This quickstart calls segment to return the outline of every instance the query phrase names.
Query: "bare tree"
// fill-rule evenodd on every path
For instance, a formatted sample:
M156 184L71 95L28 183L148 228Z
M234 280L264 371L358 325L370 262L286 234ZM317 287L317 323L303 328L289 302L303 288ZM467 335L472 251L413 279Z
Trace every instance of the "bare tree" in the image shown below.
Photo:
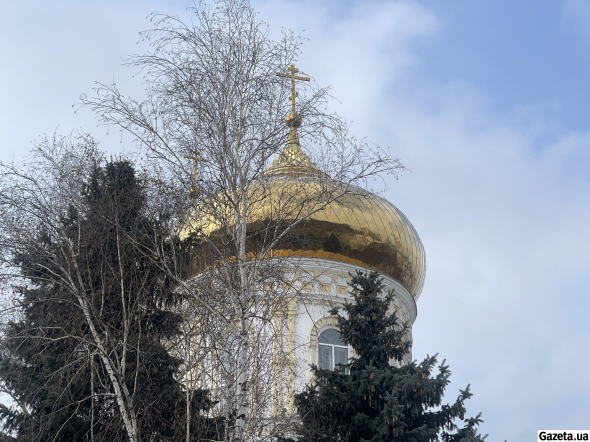
M173 404L182 403L179 384L173 379L179 363L161 347L161 341L176 337L180 318L172 310L177 301L174 288L152 259L147 260L137 247L143 243L151 244L170 233L158 229L157 215L147 212L142 188L132 166L124 160L107 164L92 138L82 133L68 137L55 137L38 143L28 161L19 165L0 164L0 238L3 296L10 303L4 313L20 312L28 317L26 323L15 318L3 325L1 356L2 387L20 409L20 415L2 407L3 422L25 440L126 440L135 441L176 432L175 423L185 412L175 412ZM30 378L32 386L23 385Z
M269 39L267 26L258 20L248 2L227 0L210 6L201 2L193 8L189 23L168 15L153 15L154 28L142 35L154 45L152 53L130 57L129 64L142 70L147 87L143 101L124 98L115 85L98 85L95 98L82 97L83 103L94 110L103 124L116 125L133 135L150 163L145 182L150 214L165 226L170 235L152 235L150 241L139 241L112 219L118 241L131 243L141 259L148 259L170 280L184 300L173 310L185 317L180 335L166 339L171 353L184 357L181 378L185 386L185 441L194 438L203 420L192 421L191 405L198 385L213 389L219 404L211 413L217 413L224 440L259 440L290 431L291 416L275 415L265 420L277 398L273 377L291 355L279 344L281 316L301 294L292 283L297 273L297 261L279 252L297 236L297 229L306 219L345 195L364 194L369 179L380 174L396 174L403 167L384 150L350 138L346 121L323 110L330 98L328 89L307 82L299 89L298 113L294 112L297 95L278 74L293 68L301 47L301 38L287 31L279 42ZM84 181L102 158L91 138L80 137L75 148L65 140L40 146L25 167L2 166L1 224L4 278L14 282L24 275L14 268L14 256L32 246L49 262L40 278L57 284L69 293L72 305L81 312L78 331L66 331L51 342L67 337L80 340L71 365L78 371L90 369L92 387L85 400L96 398L95 385L102 385L130 441L142 438L137 385L129 382L128 352L140 353L128 339L141 309L124 283L119 290L123 332L115 338L97 303L99 291L88 282L80 238L88 233L64 223L72 213L83 217ZM191 243L192 254L189 274L179 252L178 236ZM120 256L102 262L111 271L127 272ZM48 251L39 240L39 232L47 233L58 247ZM302 143L316 164L317 168L300 149ZM295 169L299 175L295 181L289 175ZM21 338L31 338L29 330Z
M257 420L261 404L270 400L268 391L261 392L260 372L273 353L273 323L278 312L283 311L297 294L284 288L296 272L294 261L276 253L306 219L345 195L364 194L370 178L385 174L396 174L404 167L385 150L349 136L349 124L337 115L325 111L330 99L328 88L319 87L313 82L303 82L297 95L277 73L286 73L298 58L303 40L292 32L285 31L279 41L270 39L267 25L260 21L247 1L225 0L211 4L197 3L186 21L176 16L152 14L154 28L143 33L141 38L152 44L150 53L131 56L127 63L141 72L146 85L145 96L142 100L127 99L114 84L98 84L94 97L82 96L82 103L94 110L102 124L117 126L131 134L162 176L161 189L176 206L179 234L194 237L197 264L192 278L182 277L177 264L169 260L158 246L143 252L153 257L191 300L195 323L204 324L198 346L204 354L194 367L211 365L208 374L215 386L223 381L229 404L226 410L235 412L235 425L226 438L242 440L271 435L268 421ZM305 167L298 180L288 180L282 168L287 165ZM228 347L235 355L222 375ZM301 143L305 148L317 167L301 151ZM213 292L220 302L210 302ZM268 168L272 158L277 155L277 160ZM199 161L197 179L195 161ZM294 113L297 96L298 113Z

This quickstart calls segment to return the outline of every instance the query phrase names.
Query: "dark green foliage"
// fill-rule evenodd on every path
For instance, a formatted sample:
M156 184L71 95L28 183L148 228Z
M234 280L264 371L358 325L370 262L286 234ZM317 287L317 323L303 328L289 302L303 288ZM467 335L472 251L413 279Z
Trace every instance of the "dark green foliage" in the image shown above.
M449 382L450 371L444 362L438 367L438 373L433 373L436 363L436 357L428 357L419 364L412 362L398 368L391 364L392 360L400 361L409 352L410 344L406 339L407 325L399 326L395 313L387 314L394 294L380 297L383 287L377 272L366 275L358 272L351 281L355 303L343 306L347 316L338 315L339 309L333 309L332 314L337 315L342 340L353 347L358 357L351 358L344 371L328 371L312 367L315 382L294 398L301 421L298 440L320 442L343 441L369 441L376 442L393 441L422 442L442 440L446 442L457 441L483 441L474 428L482 421L478 417L465 419L464 401L470 397L469 386L462 392L453 405L441 405L444 391ZM464 427L459 429L456 421L464 421Z
M77 206L71 205L60 222L58 234L49 228L43 231L13 260L26 282L18 289L21 298L20 319L7 325L0 357L0 379L12 392L18 403L12 409L0 405L0 415L6 431L21 440L52 441L94 440L99 441L128 440L113 389L89 324L93 323L101 337L101 345L107 349L133 399L141 440L185 440L186 395L177 379L180 362L165 350L163 343L179 334L180 317L171 310L178 301L174 285L161 269L157 259L145 252L153 249L154 239L164 245L172 236L159 221L161 217L146 214L145 190L128 161L116 161L95 168L83 191L83 203ZM223 424L198 417L212 405L202 390L192 393L191 407L193 424L212 434L209 426ZM80 306L80 298L89 301L91 322L85 317ZM162 253L183 253L183 247L167 248ZM66 241L73 245L74 253L68 256ZM177 256L176 262L183 262L183 256Z

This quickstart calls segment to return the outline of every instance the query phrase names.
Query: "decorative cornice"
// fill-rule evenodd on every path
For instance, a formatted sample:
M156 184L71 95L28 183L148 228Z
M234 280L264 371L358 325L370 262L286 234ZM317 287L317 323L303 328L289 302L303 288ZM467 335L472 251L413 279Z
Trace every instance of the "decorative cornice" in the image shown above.
M349 273L354 274L355 271L367 272L372 271L361 266L320 258L294 257L292 258L280 258L285 265L289 265L295 270L330 272L341 273L345 275ZM410 318L409 322L412 326L417 317L417 305L415 300L407 289L402 284L390 277L379 272L382 278L386 290L393 290L396 296L400 298L407 307ZM306 298L314 298L320 300L330 300L334 302L353 302L353 297L349 295L323 293L319 292L312 294L307 294Z

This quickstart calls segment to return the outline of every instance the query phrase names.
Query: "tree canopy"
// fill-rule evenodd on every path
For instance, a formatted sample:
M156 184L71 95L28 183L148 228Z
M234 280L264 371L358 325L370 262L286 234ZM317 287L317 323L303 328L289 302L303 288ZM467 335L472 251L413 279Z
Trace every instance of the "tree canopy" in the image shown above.
M349 359L349 363L333 371L312 367L314 381L295 397L295 402L301 421L297 440L321 442L344 441L350 442L365 441L377 442L394 441L398 442L457 441L482 441L482 437L477 434L476 426L481 422L480 417L466 418L464 401L471 396L468 385L452 405L442 403L444 391L449 383L450 371L443 361L435 374L436 356L428 357L419 364L412 362L400 366L403 356L408 353L411 344L407 338L407 324L399 324L396 312L389 312L394 293L381 296L383 288L382 280L376 271L367 275L357 271L350 282L355 303L345 304L342 315L338 307L331 311L337 318L342 340L354 349L355 356Z
M0 414L6 431L21 440L56 441L87 440L134 440L160 438L164 440L184 440L185 413L190 412L198 416L213 405L204 391L189 396L190 406L179 378L180 361L167 350L165 343L178 335L181 317L173 310L180 300L174 285L153 257L146 255L156 237L174 241L173 236L156 217L146 209L146 191L132 164L125 160L114 160L105 164L93 163L89 176L79 182L79 204L67 204L54 224L42 218L37 231L29 237L22 235L12 251L12 265L22 278L22 284L15 287L17 316L5 326L2 352L0 358L0 380L13 399L14 407L0 406ZM129 434L122 407L133 422L134 434ZM195 428L203 423L198 418L191 421ZM3 201L5 210L11 195L6 194Z

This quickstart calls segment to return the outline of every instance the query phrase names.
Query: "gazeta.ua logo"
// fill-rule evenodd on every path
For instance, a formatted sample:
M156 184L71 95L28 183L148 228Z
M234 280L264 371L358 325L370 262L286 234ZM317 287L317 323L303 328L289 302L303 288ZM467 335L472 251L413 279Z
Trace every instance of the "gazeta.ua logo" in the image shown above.
M590 441L590 430L538 430L538 440L541 441Z

